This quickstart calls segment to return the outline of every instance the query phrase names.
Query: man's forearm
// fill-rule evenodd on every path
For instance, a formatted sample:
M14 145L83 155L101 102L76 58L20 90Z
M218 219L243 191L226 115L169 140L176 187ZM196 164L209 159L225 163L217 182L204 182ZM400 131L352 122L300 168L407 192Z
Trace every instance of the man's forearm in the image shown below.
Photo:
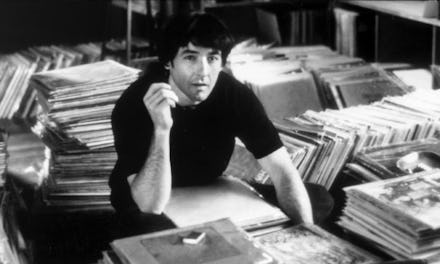
M277 197L281 207L286 214L296 223L313 223L313 215L309 196L299 176L299 175L294 177L294 179L287 177L283 177L283 180L280 182L279 191L277 191Z
M135 176L130 185L132 196L139 208L143 212L161 214L169 200L171 192L171 173L170 158L169 135L169 131L163 132L156 131L153 136L152 141L147 158L143 167Z

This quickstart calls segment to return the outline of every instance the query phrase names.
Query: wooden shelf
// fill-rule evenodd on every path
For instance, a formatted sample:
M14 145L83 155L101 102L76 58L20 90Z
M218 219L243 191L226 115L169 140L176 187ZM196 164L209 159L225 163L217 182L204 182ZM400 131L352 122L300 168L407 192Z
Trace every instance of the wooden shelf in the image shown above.
M424 24L432 27L431 48L431 64L436 64L437 52L437 28L440 27L440 18L429 18L423 17L426 3L428 1L386 1L356 0L339 0L338 3L340 6L344 6L357 8L361 8L375 12L375 60L378 61L379 45L379 37L380 15L389 15Z
M361 0L357 1L349 0L340 0L340 3L353 6L364 8L378 12L386 14L400 17L406 19L415 21L426 24L435 26L440 27L440 20L435 18L424 18L423 16L425 5L425 1L381 1Z
M205 9L214 8L240 7L249 6L259 7L272 6L278 6L285 7L291 9L315 7L321 7L328 4L326 0L317 0L313 1L307 0L240 0L236 0L238 1L222 2L219 3L215 1L207 1L202 4Z

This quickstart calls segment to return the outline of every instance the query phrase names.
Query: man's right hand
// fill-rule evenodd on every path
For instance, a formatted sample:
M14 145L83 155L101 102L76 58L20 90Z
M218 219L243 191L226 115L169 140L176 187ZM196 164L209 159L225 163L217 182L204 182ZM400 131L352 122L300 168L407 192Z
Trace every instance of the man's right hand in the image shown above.
M170 107L174 107L178 101L177 95L171 90L171 86L166 83L153 83L150 87L143 99L145 105L152 119L154 125L156 130L163 131L168 131L171 129L173 122L171 115Z

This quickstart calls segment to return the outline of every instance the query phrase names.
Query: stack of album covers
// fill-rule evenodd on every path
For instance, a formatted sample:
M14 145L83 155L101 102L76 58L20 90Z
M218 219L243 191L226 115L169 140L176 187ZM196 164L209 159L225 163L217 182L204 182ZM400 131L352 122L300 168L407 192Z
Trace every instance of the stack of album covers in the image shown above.
M343 188L348 198L342 215L338 223L342 227L352 232L397 259L424 259L429 263L439 263L440 257L440 169L431 170L391 179L384 180Z
M6 188L0 187L0 257L1 263L31 263L31 247L28 247L27 241L25 240L19 225L18 206L19 201L17 199L16 194L7 190Z
M440 89L440 65L431 65L431 70L433 81L433 89Z
M345 165L344 173L345 173L362 182L366 182L398 177L408 175L413 173L440 167L440 139L429 138L427 139L417 140L401 143L382 146L365 148L354 155L353 160Z
M3 188L4 185L6 180L6 173L8 161L7 141L7 134L0 132L0 189Z
M12 125L12 120L14 115L18 110L28 87L30 76L36 71L37 65L36 63L27 60L22 56L18 54L14 54L10 55L6 55L0 56L0 127L5 130L9 130Z
M311 73L303 69L302 65L304 60L312 60L324 57L330 57L337 55L325 46L274 47L270 48L265 46L247 45L242 44L234 49L232 53L229 57L229 67L233 75L239 80L247 85L256 95L262 103L269 117L274 120L279 120L286 116L296 115L300 114L309 109L318 111L322 109L318 91Z
M371 105L363 105L337 110L329 109L319 112L309 110L299 116L286 118L283 123L274 123L280 131L293 139L307 149L307 153L312 153L303 160L305 170L301 170L301 165L299 168L305 181L320 184L327 188L331 187L336 177L347 162L351 160L353 156L365 147L377 147L403 143L412 141L438 137L440 126L440 107L437 102L440 98L440 91L436 90L420 91L407 94L403 96L387 97Z
M313 73L320 92L321 99L325 108L340 109L353 106L369 104L378 101L387 96L392 96L403 95L413 90L391 74L359 58L342 56L334 57L324 58L320 60L310 60L305 63L305 67Z
M49 70L59 69L100 60L101 54L101 49L100 45L93 43L87 43L75 45L57 45L32 47L10 54L0 55L0 127L7 130L15 123L25 122L30 123L38 110L38 105L35 99L35 90L28 89L29 79L33 73L42 72Z
M129 85L138 78L139 71L110 60L99 62L35 74L31 78L31 88L36 90L38 101L41 106L42 111L32 129L52 151L49 175L45 192L46 201L50 205L62 207L80 208L88 206L104 206L109 204L108 196L110 191L106 182L116 160L111 123L111 115L115 102Z
M112 263L142 264L143 263L156 263L160 264L171 263L191 264L196 263L202 264L215 263L241 264L246 263L263 263L270 264L279 262L261 248L248 236L244 230L237 226L227 218L217 220L208 222L183 228L178 228L146 234L123 238L115 240L110 244L112 249L116 255L118 261ZM116 256L112 253L106 252L104 256L108 255L107 260Z
M225 175L233 176L250 183L272 184L272 181L268 173L264 171L258 162L254 157L246 148L243 143L236 139L236 142L234 150L227 168L223 173ZM295 140L281 133L279 135L290 156L292 162L297 169L301 172L303 172L305 168L305 161L307 158L307 149L299 144L295 144Z
M380 262L380 258L354 245L331 234L316 225L302 224L288 227L277 230L274 230L264 234L253 236L254 241L281 263L316 264L335 264L376 263Z

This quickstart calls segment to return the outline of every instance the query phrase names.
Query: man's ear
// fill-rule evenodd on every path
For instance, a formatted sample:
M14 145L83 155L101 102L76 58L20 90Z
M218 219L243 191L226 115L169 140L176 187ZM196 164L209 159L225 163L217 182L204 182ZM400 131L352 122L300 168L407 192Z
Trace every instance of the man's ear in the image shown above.
M164 67L166 70L170 70L170 62L169 62L165 64Z

